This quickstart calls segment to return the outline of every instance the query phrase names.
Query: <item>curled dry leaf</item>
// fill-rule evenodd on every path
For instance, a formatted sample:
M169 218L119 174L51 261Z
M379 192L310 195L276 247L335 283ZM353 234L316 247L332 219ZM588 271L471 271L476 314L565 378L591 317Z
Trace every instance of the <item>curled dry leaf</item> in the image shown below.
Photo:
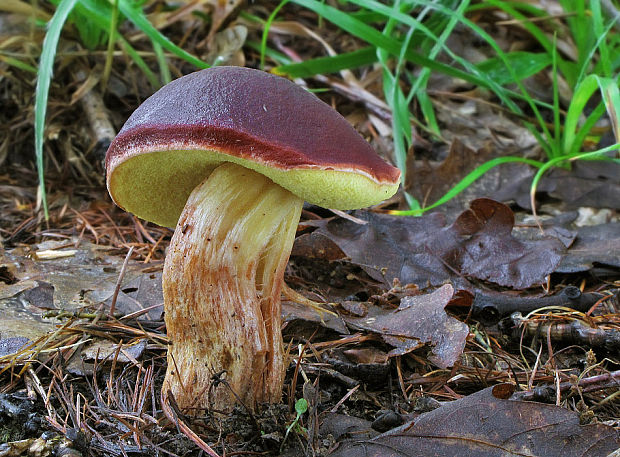
M470 288L468 277L488 281L511 288L522 289L544 282L547 275L555 271L566 250L563 242L553 237L536 240L519 240L513 236L514 215L506 205L487 198L473 200L469 210L463 212L452 225L447 225L444 216L438 212L420 217L403 217L360 211L353 213L357 217L368 221L367 225L359 225L343 219L336 219L323 223L313 236L322 243L320 249L311 250L306 244L303 251L316 254L337 252L337 247L354 263L360 266L373 278L389 284L397 277L403 284L440 285L449 279L460 288ZM328 248L321 236L330 239L336 246Z
M350 325L377 333L387 343L396 348L390 352L391 356L404 354L427 344L432 345L432 353L428 359L441 368L445 368L454 364L462 352L465 346L465 341L469 332L467 325L447 315L444 310L453 295L453 288L449 285L445 285L431 294L404 297L397 309L385 309L375 306L370 308L367 316L360 318L345 318L346 322Z
M523 289L542 282L547 275L554 271L565 253L565 247L561 240L554 238L524 242L516 239L511 234L514 224L514 213L505 205L490 199L477 199L472 202L469 210L463 212L445 233L446 236L437 240L439 246L450 246L443 257L450 265L455 265L462 274L490 281L503 286ZM445 245L446 241L454 245Z

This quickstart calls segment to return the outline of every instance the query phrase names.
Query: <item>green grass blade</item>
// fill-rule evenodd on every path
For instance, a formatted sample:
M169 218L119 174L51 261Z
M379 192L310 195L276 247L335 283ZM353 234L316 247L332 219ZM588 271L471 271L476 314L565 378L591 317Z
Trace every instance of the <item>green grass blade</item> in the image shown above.
M426 67L434 71L438 71L447 75L459 78L482 87L490 88L514 113L521 114L521 110L509 97L507 91L477 69L477 67L455 54L439 40L435 34L413 17L396 11L374 0L347 0L351 3L371 7L377 12L384 14L388 18L396 19L403 24L412 27L416 27L428 37L441 45L441 49L468 71L463 71L437 63L436 60L410 50L406 54L407 59L413 63ZM462 15L460 9L456 11L446 8L440 3L418 0L418 4L432 7L440 12L456 19L460 23L475 32L493 48L500 58L504 58L504 53L491 36L486 33L483 29ZM526 98L527 94L521 84L520 86L525 98L531 105L535 102ZM394 55L395 51L388 48L384 48ZM513 70L507 65L508 72Z
M551 168L555 166L559 166L562 162L567 162L579 160L603 159L608 158L604 156L613 151L617 152L620 147L620 143L615 144L610 146L596 151L574 154L569 154L557 157L548 161L538 168L537 172L534 177L530 189L530 199L531 205L534 215L536 215L535 204L535 196L538 185L544 174ZM620 161L614 161L614 162L619 163Z
M494 167L506 163L521 163L533 166L539 168L545 165L541 162L525 158L512 156L505 156L488 161L476 168L466 176L443 196L438 200L429 206L419 209L407 210L403 211L395 210L388 212L391 214L405 216L413 216L420 215L449 201Z
M102 92L106 88L111 73L113 60L114 45L117 40L115 34L117 30L119 15L118 0L113 0L112 13L109 23L108 32L108 39L105 63L101 81Z
M498 57L491 58L476 65L481 72L485 73L487 77L494 80L497 84L502 85L515 82L515 77L520 81L536 74L548 66L552 63L552 59L550 55L545 53L533 53L521 51L505 53L505 61ZM513 68L514 74L506 73L506 61Z
M405 96L400 85L400 75L405 59L405 55L410 45L413 36L420 21L432 11L427 6L417 16L416 24L410 26L404 39L401 44L397 62L393 74L390 68L390 55L386 50L379 48L376 53L377 57L383 68L383 87L386 100L392 111L392 134L394 149L394 159L397 166L401 171L401 181L406 181L406 161L408 149L412 141L412 133L408 100ZM399 23L391 16L383 29L383 35L390 36ZM398 12L402 6L397 0L393 6L393 11Z
M601 76L608 77L612 77L610 54L606 39L599 39L602 37L606 37L608 30L606 32L603 22L603 14L601 10L601 5L600 0L590 0L590 7L592 14L593 27L594 31L594 36L599 38L594 48L598 48L599 54L599 61L602 67L602 72L600 72ZM611 23L615 22L613 19Z
M16 58L6 55L0 54L0 61L4 62L9 65L22 70L27 71L31 73L37 73L37 68Z
M592 15L587 13L586 8L586 2L589 0L558 0L562 8L568 15L565 19L565 23L568 25L570 36L575 45L577 52L577 67L581 68L584 64L588 65L592 62L586 62L585 57L594 42ZM577 80L572 87L575 87Z
M531 123L524 123L528 130L538 138L546 138L548 141L543 140L541 144L547 153L551 151L550 146L545 142L552 141L552 137L547 127L545 120L539 110L536 101L531 97L522 83L515 74L514 70L506 59L505 54L489 34L480 27L465 17L459 14L458 19L460 23L474 31L489 44L504 63L513 80L515 81L521 92L520 97L528 103L538 123L539 128L542 130L544 137L538 134L538 132ZM493 80L488 78L475 67L452 53L447 47L445 51L465 68L483 82L477 84L481 86L489 88L516 114L522 114L521 109L509 97L508 92L498 85ZM399 20L404 24L411 24L415 19L386 9L385 5L380 4L372 0L363 0L366 5L371 3L376 10ZM456 15L459 13L447 10L440 5L432 3L438 10L450 14ZM348 0L353 3L358 3L362 0ZM428 2L421 2L421 4L428 4ZM433 35L427 31L429 36Z
M564 121L564 138L563 151L569 154L576 153L582 145L575 142L578 129L579 119L585 108L586 104L598 87L598 77L595 75L589 75L581 81L575 90Z
M173 43L153 26L144 15L142 11L132 6L128 0L120 0L119 5L121 12L154 42L159 44L163 48L180 58L192 64L201 69L210 67L207 63L201 60L179 47Z
M553 104L554 132L554 137L549 141L550 145L551 155L552 158L562 154L562 144L560 116L559 93L557 58L557 36L554 35L554 45L552 55L552 78L553 100Z
M620 18L620 15L618 15L606 26L604 30L601 34L597 39L595 44L591 48L587 56L585 56L583 63L578 74L576 86L578 84L585 78L589 68L590 64L594 59L596 52L601 46L605 46L604 44L612 28ZM611 78L611 75L607 76Z
M437 134L435 135L440 135L440 130L435 114L433 105L431 100L428 94L425 90L419 90L416 95L424 120L431 132ZM421 87L422 89L426 87L426 80Z
M267 47L263 50L265 51L265 56L271 59L282 66L285 65L293 65L293 62L290 57L280 52ZM245 45L254 50L258 52L261 52L262 47L261 43L254 40L247 39Z
M464 71L452 66L443 64L411 49L406 50L406 58L410 62L453 77L462 79L476 85L490 89L515 113L522 114L520 108L511 100L510 96L525 99L532 108L543 130L546 128L544 121L537 108L537 101L533 100L525 90L522 84L518 82L522 94L515 94L506 90L478 71L476 67L455 54L447 46L441 49L468 71ZM331 21L342 29L395 56L399 55L401 47L400 42L355 19L348 14L315 0L292 0L296 3L309 9ZM412 17L394 10L394 9L373 0L348 0L349 2L363 7L371 7L388 18L393 18L410 27L416 27L428 36L437 41L437 37L430 31ZM499 56L503 56L503 52L486 32L463 16L459 15L458 20L477 33L491 45ZM458 13L443 7L440 3L418 1L419 5L430 5L445 14L454 15Z
M107 30L103 30L93 25L93 19L89 16L79 16L72 14L69 19L78 31L80 38L80 42L89 50L93 51L106 41L108 32Z
M377 60L375 47L365 47L358 50L333 56L327 56L308 60L301 62L277 66L272 71L273 73L294 78L306 78L314 76L318 74L327 74L336 72L347 69L351 69L373 64Z
M268 34L272 24L282 7L286 5L290 0L282 0L276 7L270 15L264 25L261 39L260 52L260 64L259 68L264 69L265 60L267 45Z
M436 119L433 105L426 91L427 84L431 74L430 68L423 68L420 72L419 76L411 85L410 91L407 97L407 102L410 103L414 96L418 99L419 104L427 126L435 135L440 136L440 130ZM469 6L469 0L461 1L459 6L450 17L446 24L442 24L443 31L432 45L428 54L431 59L435 59L442 49L447 49L446 42L453 30L459 23L458 18L466 11ZM432 38L429 35L425 41L428 43ZM424 43L420 46L424 49Z
M383 34L374 28L367 25L348 14L321 2L314 0L291 0L295 3L312 11L328 20L347 32L357 37L378 48L383 49L395 56L399 55L401 48L401 42ZM488 81L476 75L466 72L445 64L440 63L410 49L406 51L406 58L411 62L431 69L453 77L462 79L471 83L484 87L488 87ZM411 21L407 21L407 25L410 25ZM404 15L404 17L411 19L409 16Z
M521 13L522 9L531 13L532 9L524 2L509 2L501 0L485 0L487 4L491 5L505 12L516 20L520 21L520 25L532 35L539 42L546 52L550 55L553 49L553 43L541 29L525 15ZM568 62L558 58L558 66L567 79L572 88L575 82L575 76L570 70Z
M81 0L75 7L75 11L80 14L85 14L90 16L94 23L100 28L111 31L112 39L120 42L124 50L132 60L143 72L154 90L162 86L159 80L136 50L122 36L116 29L111 27L113 13L110 7L105 8L94 0Z
M130 45L128 41L119 35L118 39L121 43L125 51L128 55L133 61L142 71L145 75L153 89L158 89L161 85L161 84L157 77L146 63L135 49Z
M46 221L49 217L49 213L46 196L44 173L43 153L44 133L45 122L49 89L53 72L53 66L57 47L61 32L69 14L78 0L62 0L59 4L53 16L48 25L48 29L44 39L37 77L37 81L35 95L35 147L36 163L39 181L39 196L42 202Z
M598 105L590 114L579 128L577 132L574 136L573 145L573 150L569 151L564 151L564 153L573 154L582 149L584 143L593 128L606 111L606 108L604 102L600 102Z
M162 46L157 42L152 42L153 49L155 53L158 65L160 72L161 81L163 85L167 84L172 81L172 79L168 64Z

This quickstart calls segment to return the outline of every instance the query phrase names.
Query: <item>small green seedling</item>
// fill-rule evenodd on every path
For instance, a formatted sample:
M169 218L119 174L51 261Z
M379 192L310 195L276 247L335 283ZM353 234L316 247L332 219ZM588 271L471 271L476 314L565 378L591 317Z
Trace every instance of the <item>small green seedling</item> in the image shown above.
M287 428L280 450L281 451L284 444L285 443L290 432L293 430L298 434L303 434L308 433L306 429L300 425L299 421L300 421L302 415L307 412L308 408L308 403L305 398L301 398L296 401L295 405L296 417L294 420Z

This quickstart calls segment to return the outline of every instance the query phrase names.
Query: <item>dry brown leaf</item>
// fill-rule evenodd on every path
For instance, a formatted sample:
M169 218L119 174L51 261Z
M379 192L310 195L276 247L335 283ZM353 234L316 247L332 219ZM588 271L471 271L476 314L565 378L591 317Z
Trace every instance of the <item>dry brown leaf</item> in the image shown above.
M452 297L454 291L451 285L445 285L432 293L425 295L408 296L403 298L400 305L397 309L383 309L377 306L370 307L367 315L363 318L345 317L347 323L355 327L376 333L388 344L396 348L389 353L390 356L402 355L427 344L432 345L432 353L428 359L441 368L445 368L454 364L463 351L469 330L467 325L447 315L444 309Z
M620 446L620 434L614 428L600 424L580 426L578 415L563 408L539 403L507 400L510 390L501 385L489 388L455 401L446 404L380 436L370 439L345 442L330 456L335 457L403 457L407 456L514 457L600 457L608 455Z
M211 6L212 10L211 14L212 18L211 28L209 32L208 42L211 43L216 34L220 29L230 18L233 14L239 10L244 3L244 0L207 0L207 4Z
M513 236L514 215L507 206L489 199L477 199L472 202L469 210L463 212L452 225L447 225L445 218L441 213L434 213L420 217L401 217L362 211L354 212L355 216L368 221L368 225L359 225L340 218L324 222L313 237L317 239L321 236L328 238L354 263L360 266L372 277L389 285L395 277L403 284L439 285L450 279L460 288L471 288L468 277L489 281L500 285L517 289L524 289L544 282L547 275L553 272L561 260L566 250L562 240L554 237L522 241ZM321 238L322 248L313 251L305 246L306 252L338 252L324 245L325 240Z

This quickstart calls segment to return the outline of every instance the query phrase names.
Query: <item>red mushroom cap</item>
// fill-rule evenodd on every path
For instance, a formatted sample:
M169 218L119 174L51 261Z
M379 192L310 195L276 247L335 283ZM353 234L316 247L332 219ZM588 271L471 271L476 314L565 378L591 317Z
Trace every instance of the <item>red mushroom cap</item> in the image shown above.
M216 166L226 161L234 162L262 173L280 185L311 203L330 208L351 209L372 205L390 197L398 188L400 171L382 160L371 147L340 114L312 94L286 79L261 71L240 67L215 67L187 75L166 85L140 105L127 121L109 148L106 157L108 191L118 205L139 216L162 225L174 226L189 194Z

